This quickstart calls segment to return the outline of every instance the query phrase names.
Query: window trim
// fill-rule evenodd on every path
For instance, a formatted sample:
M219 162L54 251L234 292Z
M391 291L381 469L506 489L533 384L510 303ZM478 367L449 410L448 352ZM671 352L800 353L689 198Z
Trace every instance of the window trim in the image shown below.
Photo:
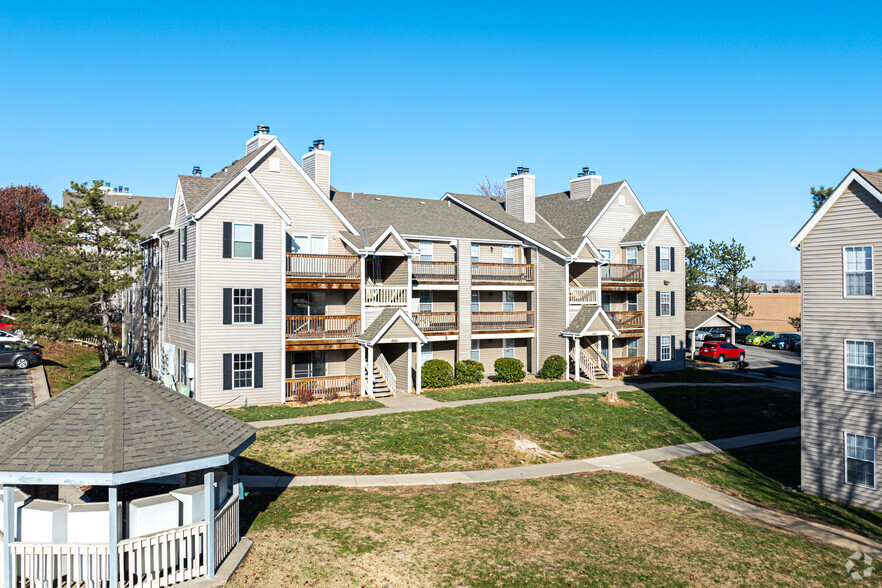
M876 392L876 357L875 340L867 340L845 339L843 343L844 358L843 384L843 391L874 395ZM848 370L849 366L848 359L848 343L873 343L873 361L871 366L856 365L853 367L872 368L872 379L873 387L872 391L854 389L848 387Z
M674 357L672 341L672 335L661 335L659 342L659 361L672 361ZM669 356L666 360L664 357L664 351L665 347L663 343L666 341L667 345L668 353Z
M480 312L480 291L473 291L471 294L471 312Z
M480 362L480 339L471 339L470 360Z
M636 338L631 338L626 345L626 358L635 358L639 357L639 340ZM632 346L634 355L631 355Z
M427 342L421 346L419 356L420 368L426 363L424 362L434 359L434 352L432 342ZM424 359L424 354L428 353L429 355L428 359Z
M185 226L178 229L178 261L180 262L187 261L188 235L188 228L189 227Z
M241 223L233 222L231 232L231 259L254 259L255 247L255 223ZM236 243L245 243L250 241L236 240L236 226L247 226L251 227L251 238L250 242L251 246L251 256L242 256L236 255Z
M666 272L671 272L671 247L659 247L659 271ZM665 263L667 263L667 267L665 267Z
M502 245L502 264L515 264L515 249L514 245ZM511 255L507 255L508 252Z
M876 489L877 485L876 465L877 449L876 437L871 435L863 435L858 433L843 431L843 454L844 458L843 467L843 477L844 483L856 486L867 488ZM868 463L868 461L848 456L848 436L850 435L857 437L863 437L873 439L873 485L871 486L854 482L848 480L848 460L851 459Z
M418 308L418 313L430 313L434 312L434 300L433 291L421 290L419 291ZM428 298L428 302L424 303L423 298L424 296ZM428 310L424 310L424 304L428 306Z
M301 254L309 254L322 255L320 254L313 253L312 248L312 239L319 237L324 241L324 250L327 255L328 247L328 235L319 233L315 234L311 233L290 234L290 244L292 248L298 237L306 239L307 245L309 251L305 253L299 252ZM285 253L296 253L298 252L291 251Z
M626 264L633 265L639 265L639 252L638 247L634 246L630 246L625 248L625 252ZM629 255L633 251L633 258ZM629 260L634 259L633 263Z
M502 357L505 358L509 357L511 358L515 358L515 349L516 347L514 338L502 338L502 350L503 354ZM511 351L511 355L505 355L509 349ZM509 345L506 344L509 343Z
M241 390L254 388L254 352L240 353L233 352L232 355L232 389ZM250 356L251 367L250 370L237 370L236 367L237 356ZM251 376L249 381L251 382L249 386L238 386L236 375L237 371L243 372L244 371L250 371Z
M178 322L184 324L187 322L186 318L186 288L178 288Z
M612 261L612 250L610 249L598 249L598 251L603 259L604 259L609 263L613 262Z
M505 313L511 312L511 313L515 312L515 300L516 296L514 291L503 290L501 295L502 299L502 312ZM510 305L510 310L506 310L506 305ZM509 301L505 301L508 297Z
M232 294L231 317L232 321L231 324L236 325L247 325L254 324L254 288L246 288L232 287ZM250 306L250 321L237 321L237 315L236 310L237 306ZM244 290L250 291L250 305L236 304L237 292Z
M659 317L668 317L673 316L671 313L671 291L659 291ZM664 297L667 296L667 314L664 310L665 306Z
M419 261L428 262L434 261L434 242L430 241L422 241L422 239L419 243Z
M470 259L471 263L480 263L480 243L471 243L470 248ZM477 250L477 255L475 254Z
M843 290L843 298L858 299L871 299L875 298L875 278L874 249L873 245L849 245L842 247ZM870 282L870 295L849 295L847 288L847 279L848 275L847 262L847 249L863 249L870 248L870 270L859 270L860 272L865 273L869 271L871 277Z
M635 312L640 310L639 300L638 293L634 292L626 292L625 299L626 310L630 312ZM632 294L634 298L633 308L630 300Z

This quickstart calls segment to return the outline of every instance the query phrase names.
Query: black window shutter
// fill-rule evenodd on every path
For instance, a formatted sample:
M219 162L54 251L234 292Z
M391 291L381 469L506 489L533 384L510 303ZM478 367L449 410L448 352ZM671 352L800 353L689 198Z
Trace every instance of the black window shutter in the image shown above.
M670 316L674 316L676 315L675 308L675 292L671 290L670 295Z
M253 324L263 324L263 289L261 288L254 289L253 304Z
M656 253L656 271L660 271L660 250L661 248L657 246L655 249Z
M656 316L661 316L660 296L661 292L660 291L656 291Z
M671 361L676 360L676 351L675 336L671 334L670 338L671 352Z
M675 271L675 249L674 247L670 247L670 271L673 272Z
M223 288L223 324L232 324L232 288Z
M188 239L188 225L183 228L183 249L181 253L184 261L188 260L187 259Z
M184 229L179 229L178 232L178 260L179 262L183 260L182 258L182 254L183 234Z
M232 258L232 222L223 222L223 258Z
M656 339L656 361L661 361L661 336L657 336Z
M263 388L263 352L255 352L253 355L253 384L254 388Z
M228 353L223 355L223 390L231 390L233 386L233 367L232 354Z
M254 224L254 259L263 259L263 224Z
M286 253L292 253L293 251L293 240L292 236L288 233L286 231Z

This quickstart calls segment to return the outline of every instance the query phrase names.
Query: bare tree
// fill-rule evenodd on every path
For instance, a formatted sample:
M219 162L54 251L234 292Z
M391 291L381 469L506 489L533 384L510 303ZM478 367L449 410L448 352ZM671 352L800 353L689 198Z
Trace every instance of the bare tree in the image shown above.
M503 183L494 182L490 180L489 176L485 176L485 180L475 187L478 194L480 194L495 197L505 197L505 188Z
M786 279L780 286L780 291L787 293L796 293L800 292L800 282L796 280L790 279Z

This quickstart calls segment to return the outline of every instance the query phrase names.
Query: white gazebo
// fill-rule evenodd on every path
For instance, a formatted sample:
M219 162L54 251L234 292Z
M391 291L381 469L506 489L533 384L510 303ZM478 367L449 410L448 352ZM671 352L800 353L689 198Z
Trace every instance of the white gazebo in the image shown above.
M242 490L238 477L238 456L255 440L255 428L146 379L118 365L113 365L36 407L0 424L0 470L3 552L0 561L0 586L73 586L95 588L130 586L170 586L213 575L239 541L239 502ZM108 501L73 504L30 497L54 486L107 487ZM129 484L172 481L178 488L169 492L160 492L125 501L118 500L118 489ZM199 480L194 486L185 484L195 476Z
M730 328L730 342L735 343L735 330L741 326L738 323L726 316L720 312L711 310L707 311L689 311L687 310L685 314L686 329L687 337L691 339L690 349L690 358L695 359L695 338L694 334L697 329L717 327L726 328Z

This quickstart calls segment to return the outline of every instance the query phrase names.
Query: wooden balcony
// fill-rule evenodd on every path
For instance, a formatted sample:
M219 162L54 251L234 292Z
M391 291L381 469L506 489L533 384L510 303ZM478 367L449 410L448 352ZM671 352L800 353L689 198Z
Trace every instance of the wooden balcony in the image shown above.
M525 285L534 283L534 266L531 264L509 264L487 263L473 263L471 266L471 273L472 283L477 284L507 284L516 285L521 284Z
M601 266L601 285L604 290L625 291L640 291L643 289L644 277L644 268L642 265L630 264L609 264Z
M535 326L535 313L532 311L524 311L520 312L471 312L472 331L476 333L501 332L520 332L533 330Z
M572 287L569 288L569 301L571 305L596 305L600 304L600 294L598 288L590 288Z
M291 340L317 340L340 339L352 339L361 333L361 316L286 316L286 339Z
M403 307L408 305L408 287L404 286L384 286L366 286L364 290L365 300L365 306L382 307Z
M644 313L641 311L609 311L606 313L620 331L638 330L642 330L644 326Z
M458 312L433 312L431 313L414 313L413 317L415 322L422 332L427 333L452 333L458 330Z
M419 283L448 284L456 284L458 280L457 262L442 262L414 261L412 267L412 274L413 280Z
M312 289L358 289L360 285L360 265L359 256L315 254L301 254L287 253L286 258L286 280L289 287Z
M360 397L361 379L359 375L354 376L331 376L308 378L286 379L286 402L307 402L314 399L332 399L340 397Z

